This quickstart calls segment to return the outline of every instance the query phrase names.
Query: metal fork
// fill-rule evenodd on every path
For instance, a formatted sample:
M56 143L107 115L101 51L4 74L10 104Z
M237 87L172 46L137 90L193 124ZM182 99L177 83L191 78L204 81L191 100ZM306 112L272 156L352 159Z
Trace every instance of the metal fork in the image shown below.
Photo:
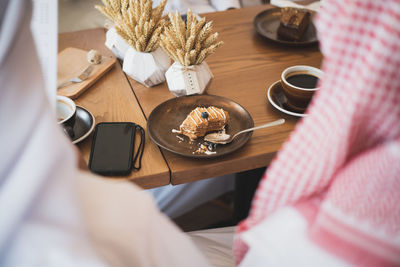
M57 86L57 90L58 89L72 83L78 83L82 82L87 79L93 70L93 66L92 65L88 65L90 66L86 67L80 75L71 79L67 81L63 82Z
M232 136L224 133L215 133L207 134L204 138L204 140L212 143L219 144L226 144L232 142L235 137L243 133L274 126L280 125L284 123L285 123L285 119L280 119L275 121L264 124L259 126L246 129L238 132Z

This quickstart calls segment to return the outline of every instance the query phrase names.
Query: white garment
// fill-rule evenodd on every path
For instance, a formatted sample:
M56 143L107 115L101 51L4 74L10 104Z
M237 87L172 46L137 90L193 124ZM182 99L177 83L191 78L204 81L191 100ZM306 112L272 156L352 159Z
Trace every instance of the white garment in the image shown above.
M310 0L306 3L308 4L299 4L295 2L300 2L304 0L271 0L270 3L272 5L279 7L285 7L304 8L309 9L316 12L319 12L321 7L321 2L323 1L315 0L314 1Z
M190 232L187 233L197 247L203 254L208 260L212 266L217 267L232 267L236 266L234 261L232 248L233 244L233 240L235 229L237 227L223 227L225 228L220 228L203 230Z
M293 266L306 267L321 267L319 266L329 267L350 266L349 264L327 252L318 246L309 239L307 228L308 224L304 217L294 207L285 207L278 210L269 216L262 222L248 231L243 233L243 239L250 248L245 257L241 262L240 267L263 267L267 266L278 267L289 267Z
M166 5L165 12L171 12L178 11L182 14L186 14L186 13L189 8L195 13L206 13L226 10L230 8L240 8L240 4L239 0L169 0ZM158 5L162 0L154 0L152 5Z
M294 266L305 267L346 267L351 265L325 251L311 241L307 235L307 223L302 214L292 207L286 207L278 210L254 228L248 231L243 234L243 239L250 248L239 267L290 267ZM233 240L236 227L226 227L192 232L187 233L198 248L206 257L212 266L217 267L231 267L235 266L232 250Z
M73 146L57 125L56 120L44 91L44 83L29 26L31 5L29 0L9 0L5 17L1 18L0 45L0 136L1 141L0 177L0 266L36 267L62 266L193 266L193 261L198 266L208 266L207 262L197 250L191 241L160 213L147 193L128 182L110 181L88 173L79 173L76 168L76 160Z

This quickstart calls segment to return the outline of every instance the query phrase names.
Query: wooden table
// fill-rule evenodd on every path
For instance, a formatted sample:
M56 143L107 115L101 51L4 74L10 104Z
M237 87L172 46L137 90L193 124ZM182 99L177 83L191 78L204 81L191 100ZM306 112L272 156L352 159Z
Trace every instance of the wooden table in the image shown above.
M81 105L91 111L95 118L97 123L107 121L107 122L130 121L137 123L143 126L147 124L141 108L123 72L120 64L116 64L109 72L75 101L79 105ZM129 179L144 188L151 188L166 185L170 183L170 176L169 169L158 147L146 136L146 144L143 156L141 169L138 171L133 171L128 177L118 178L116 179ZM59 51L69 47L75 47L87 50L94 49L100 50L105 55L113 55L104 45L105 37L105 33L104 29L96 29L62 34L59 35ZM85 160L88 162L92 139L91 137L78 144Z
M247 109L253 118L255 125L259 125L280 118L286 118L286 124L276 127L255 131L251 139L243 148L229 155L213 159L201 160L182 157L162 149L158 150L154 144L147 139L147 145L143 160L143 170L132 174L129 178L145 188L163 185L169 180L173 184L179 184L236 172L240 172L257 168L267 166L296 124L297 119L279 112L270 105L266 97L266 90L272 83L280 79L281 72L286 68L293 65L307 65L319 67L321 63L322 57L317 46L305 47L285 47L270 42L257 34L253 26L253 18L260 12L272 6L267 5L212 13L206 15L207 20L214 20L214 30L219 32L219 39L223 40L225 44L206 60L214 74L214 78L208 88L206 93L227 97L237 102ZM96 117L96 121L116 121L131 120L145 126L145 120L157 105L173 97L165 83L152 88L147 88L123 74L120 66L116 66L113 70L79 98L78 103L90 109ZM98 29L60 35L59 49L71 46L87 49L98 48L105 53L109 53L104 46L104 30ZM79 145L87 160L91 142L88 140Z

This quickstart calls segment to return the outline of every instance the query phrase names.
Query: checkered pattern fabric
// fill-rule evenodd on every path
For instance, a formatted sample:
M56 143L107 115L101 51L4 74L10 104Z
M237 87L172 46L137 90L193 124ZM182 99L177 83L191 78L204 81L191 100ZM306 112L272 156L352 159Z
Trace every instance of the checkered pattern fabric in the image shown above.
M324 55L323 67L324 76L320 83L321 89L315 96L308 110L309 116L299 122L296 128L282 148L262 179L253 201L249 217L239 224L235 239L234 252L237 262L241 261L248 249L245 243L240 239L240 235L265 219L278 208L287 205L296 206L305 216L309 223L309 235L311 240L333 254L353 264L367 266L400 266L400 1L348 0L337 1L325 0L316 22L319 35L321 51Z

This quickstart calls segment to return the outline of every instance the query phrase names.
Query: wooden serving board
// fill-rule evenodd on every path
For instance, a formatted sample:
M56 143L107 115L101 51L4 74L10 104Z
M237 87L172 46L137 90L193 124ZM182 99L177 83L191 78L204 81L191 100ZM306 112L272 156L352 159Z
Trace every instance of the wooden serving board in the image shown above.
M87 59L87 55L88 51L82 50L77 48L69 47L61 51L58 55L58 79L57 84L67 81L71 79L80 75L85 68L90 65ZM103 55L101 63L93 66L94 68L90 75L88 79L80 83L72 83L58 89L57 94L69 97L75 99L91 86L109 70L113 67L116 62L116 58L108 56Z

